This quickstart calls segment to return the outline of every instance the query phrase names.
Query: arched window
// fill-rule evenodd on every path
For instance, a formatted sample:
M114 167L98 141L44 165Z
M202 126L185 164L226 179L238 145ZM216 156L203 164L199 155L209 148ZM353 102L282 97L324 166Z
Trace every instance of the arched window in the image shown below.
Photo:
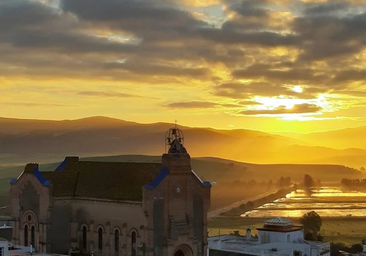
M28 225L25 225L24 230L24 246L28 246Z
M31 229L31 244L34 248L35 244L35 226L32 226Z
M114 246L115 254L118 255L119 253L119 239L120 233L118 229L116 229L114 235Z
M103 232L102 228L99 228L98 231L98 247L99 251L102 251L103 249Z
M131 256L136 256L136 248L137 250L136 246L137 248L136 241L136 236L137 236L135 231L134 230L131 234Z
M82 231L82 249L86 250L87 248L87 227L85 226L83 226Z

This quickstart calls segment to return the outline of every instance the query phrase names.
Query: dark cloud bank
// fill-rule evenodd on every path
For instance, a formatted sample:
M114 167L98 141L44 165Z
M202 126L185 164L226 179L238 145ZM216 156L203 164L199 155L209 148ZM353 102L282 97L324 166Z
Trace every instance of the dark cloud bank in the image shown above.
M309 89L304 92L304 97L311 97L320 92L345 92L352 82L361 82L366 80L366 72L361 58L356 57L366 46L366 19L365 6L347 1L331 1L327 3L308 4L297 1L244 0L240 2L223 1L228 7L226 12L231 14L230 18L219 27L214 27L207 22L197 19L194 15L163 0L142 1L132 0L61 0L61 5L57 8L34 1L22 0L2 0L0 4L0 76L69 77L152 82L173 79L187 78L213 83L211 94L225 98L246 99L252 95L275 96L282 95L300 97L284 85L304 84ZM218 64L223 65L228 71L231 77L230 82L214 75L212 66ZM215 107L214 103L199 102L181 103L171 103L168 107ZM299 105L290 113L305 113L316 112L320 110L311 105ZM280 47L299 53L293 57L281 55L265 54ZM275 2L292 13L292 17L283 18L285 14L270 8ZM270 113L288 113L287 109L279 109ZM249 79L256 81L244 85L239 81ZM242 113L250 115L255 112L245 111ZM120 97L129 97L129 95L116 95ZM260 110L254 114L264 114Z

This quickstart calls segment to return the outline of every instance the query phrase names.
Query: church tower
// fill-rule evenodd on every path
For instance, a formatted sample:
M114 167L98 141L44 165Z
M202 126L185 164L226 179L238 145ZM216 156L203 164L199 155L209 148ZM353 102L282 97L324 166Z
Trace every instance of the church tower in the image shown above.
M184 139L183 132L176 127L169 130L166 134L166 144L168 148L167 152L162 156L162 169L160 179L150 187L146 187L145 196L145 200L152 202L151 209L152 215L149 219L149 225L153 231L153 240L151 246L154 249L153 256L206 256L207 246L207 215L210 203L210 193L211 183L202 181L191 168L190 156L184 146Z

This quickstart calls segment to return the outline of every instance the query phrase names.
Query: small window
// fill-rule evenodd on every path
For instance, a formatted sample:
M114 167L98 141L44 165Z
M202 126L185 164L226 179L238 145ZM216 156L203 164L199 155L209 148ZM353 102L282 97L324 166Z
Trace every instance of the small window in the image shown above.
M102 228L99 228L98 231L98 247L99 251L102 251L103 249L103 232Z
M31 229L31 244L34 248L35 244L35 226L32 226Z
M131 234L131 256L136 256L136 248L137 250L136 246L137 248L136 242L136 238L137 236L135 231L134 230Z
M82 249L86 250L87 248L87 227L85 226L83 226L82 231Z
M5 248L1 247L0 250L0 256L4 256L4 250L3 249Z
M27 218L29 222L32 220L31 214L30 216L29 214Z
M25 225L24 230L24 246L28 246L28 225Z
M114 238L115 254L119 254L119 246L120 248L119 241L119 237L120 235L119 230L116 229L115 231Z

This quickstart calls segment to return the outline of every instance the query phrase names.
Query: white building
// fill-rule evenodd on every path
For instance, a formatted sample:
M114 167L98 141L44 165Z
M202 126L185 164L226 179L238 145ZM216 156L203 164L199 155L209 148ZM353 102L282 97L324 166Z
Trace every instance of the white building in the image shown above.
M0 256L7 256L9 255L8 250L8 241L2 238L0 238Z
M35 252L34 248L30 247L20 246L16 246L12 245L9 241L5 239L0 237L0 256L24 256L37 255ZM52 256L50 255L41 255L44 256Z
M213 256L230 255L230 253L248 255L256 255L260 256L264 255L283 256L330 256L330 244L328 243L309 241L304 240L303 227L293 225L292 221L281 218L275 218L265 222L263 228L257 228L258 232L258 237L253 237L248 229L246 236L238 236L232 235L209 237L208 242L209 253Z

